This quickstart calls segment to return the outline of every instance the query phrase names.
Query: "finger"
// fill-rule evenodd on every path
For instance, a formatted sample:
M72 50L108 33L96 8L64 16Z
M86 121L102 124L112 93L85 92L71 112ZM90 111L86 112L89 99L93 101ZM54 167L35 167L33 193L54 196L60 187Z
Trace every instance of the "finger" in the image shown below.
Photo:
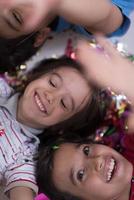
M95 38L98 44L103 48L105 52L107 52L110 57L114 57L118 55L119 55L119 53L116 49L112 43L113 42L111 42L107 39L101 35L96 35Z
M98 65L103 63L106 62L106 57L103 52L99 49L93 48L95 47L90 46L90 43L86 41L79 41L77 51L77 57L79 61L80 62L85 66L89 66L90 64L91 68L93 66L98 66Z

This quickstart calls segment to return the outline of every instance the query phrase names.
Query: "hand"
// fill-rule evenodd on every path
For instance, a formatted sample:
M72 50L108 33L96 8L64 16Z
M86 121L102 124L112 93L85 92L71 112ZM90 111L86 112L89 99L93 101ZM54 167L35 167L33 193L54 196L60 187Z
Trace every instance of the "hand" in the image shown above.
M78 53L77 55L78 59L83 65L85 72L85 74L89 80L102 87L109 87L116 92L124 92L128 97L132 104L132 113L129 114L127 122L128 128L128 133L129 133L133 134L134 128L134 85L133 77L134 71L134 65L129 61L120 55L118 51L114 48L112 44L102 37L96 37L97 41L100 47L99 49L96 49L88 45L90 44L84 41L79 43L78 48Z
M134 85L133 77L134 71L134 67L132 63L126 59L122 57L109 41L102 37L98 36L96 39L100 48L98 49L92 47L86 42L80 42L78 46L78 53L77 55L78 59L83 65L87 78L92 81L99 86L104 87L109 87L113 90L117 92L123 92L128 96L130 97L133 102L134 98L134 89L133 91Z

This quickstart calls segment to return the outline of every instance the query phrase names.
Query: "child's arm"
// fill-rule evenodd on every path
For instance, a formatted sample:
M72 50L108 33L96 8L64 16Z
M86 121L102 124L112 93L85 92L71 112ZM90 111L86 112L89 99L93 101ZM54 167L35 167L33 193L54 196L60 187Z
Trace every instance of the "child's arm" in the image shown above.
M134 109L134 83L133 79L134 73L134 65L129 61L121 56L117 50L105 39L101 37L100 36L97 40L99 44L103 49L102 50L98 50L90 46L89 43L85 42L81 43L78 47L78 56L79 60L83 65L88 79L98 85L105 88L105 87L109 87L116 92L121 93L119 92L124 92L124 94L128 97L132 104L132 109ZM134 113L132 113L129 117L128 122L129 130L133 131L134 129Z
M14 188L10 190L10 200L33 200L34 199L34 195L32 190L30 188L24 187L14 187Z
M114 5L108 0L61 0L59 5L58 8L58 15L62 16L63 17L67 20L71 22L71 23L78 24L84 27L90 32L94 33L99 31L105 34L113 32L121 25L123 21L123 17L118 7Z
M113 46L110 42L102 37L98 37L97 39L98 43L102 49L96 49L89 44L89 42L83 42L79 44L78 49L78 58L79 60L83 65L88 79L91 80L97 84L102 87L111 87L114 91L119 92L123 92L130 98L133 103L134 101L134 83L133 79L134 73L134 64L133 64L127 59L121 56L120 54Z
M23 152L15 155L17 155L19 159L18 158L16 163L16 159L14 155L14 164L13 162L11 166L10 164L10 170L7 166L7 170L5 172L6 187L4 192L9 195L9 199L12 200L33 200L35 195L38 193L38 187L36 183L35 172L35 163L31 160L32 158L30 153L26 153L30 151L29 149L30 148L29 145L27 143L28 149L24 147L24 152L21 148L20 151ZM33 143L31 147L31 148L36 144ZM33 153L35 152L33 147L32 151L33 149ZM23 153L23 157L22 155Z

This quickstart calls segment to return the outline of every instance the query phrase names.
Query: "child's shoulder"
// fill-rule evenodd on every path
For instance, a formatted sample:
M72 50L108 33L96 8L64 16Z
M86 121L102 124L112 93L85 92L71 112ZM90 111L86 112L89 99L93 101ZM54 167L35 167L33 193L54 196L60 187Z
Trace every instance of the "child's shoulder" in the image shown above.
M5 98L10 96L13 91L13 90L6 81L3 77L0 77L0 98Z

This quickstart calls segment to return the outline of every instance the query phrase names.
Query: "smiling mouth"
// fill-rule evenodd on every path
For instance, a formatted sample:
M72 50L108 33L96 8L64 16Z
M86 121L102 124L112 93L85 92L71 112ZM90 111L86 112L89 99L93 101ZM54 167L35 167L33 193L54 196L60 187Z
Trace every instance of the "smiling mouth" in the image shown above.
M106 181L109 182L110 182L114 175L116 167L116 162L114 158L111 158L109 164L106 176Z
M36 104L40 111L46 114L48 114L45 106L42 102L38 94L36 92L34 96Z

